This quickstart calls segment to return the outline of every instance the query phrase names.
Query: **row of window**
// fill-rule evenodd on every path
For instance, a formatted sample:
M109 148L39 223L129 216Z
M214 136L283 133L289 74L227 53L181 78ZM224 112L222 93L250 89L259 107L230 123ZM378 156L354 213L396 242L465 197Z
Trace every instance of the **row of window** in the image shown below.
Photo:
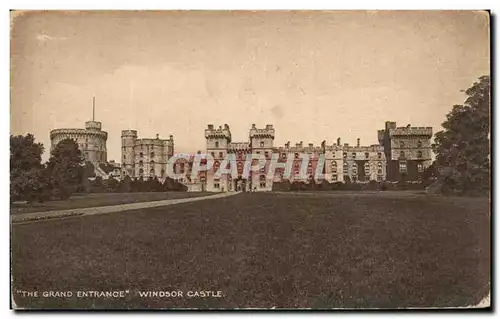
M400 141L400 148L404 148L405 147L405 143L404 141ZM423 143L422 145L422 141L419 140L417 143L417 147L420 147L418 148L422 147Z

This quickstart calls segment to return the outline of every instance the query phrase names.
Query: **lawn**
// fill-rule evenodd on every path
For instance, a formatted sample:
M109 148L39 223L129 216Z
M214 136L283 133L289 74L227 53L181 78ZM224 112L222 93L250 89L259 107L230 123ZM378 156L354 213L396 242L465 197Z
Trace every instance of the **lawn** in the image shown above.
M61 210L102 206L123 204L152 201L183 198L205 196L210 195L214 193L202 192L148 192L144 193L102 193L80 194L75 194L69 200L50 201L42 203L35 203L23 204L17 203L11 204L10 210L11 214L27 213L56 210Z
M201 307L220 308L246 307L309 308L367 307L384 308L411 307L450 307L477 304L490 290L490 209L488 200L378 194L300 194L247 193L225 198L136 211L12 226L12 260L13 290L16 303L22 307L151 308ZM22 297L17 290L34 291L93 291L129 290L123 298L64 298ZM184 291L198 290L222 291L222 298L140 297L138 291Z

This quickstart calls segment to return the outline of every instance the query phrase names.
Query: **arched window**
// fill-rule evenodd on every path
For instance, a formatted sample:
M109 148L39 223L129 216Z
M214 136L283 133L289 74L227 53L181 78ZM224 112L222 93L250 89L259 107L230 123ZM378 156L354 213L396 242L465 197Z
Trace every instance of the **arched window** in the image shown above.
M381 162L379 162L377 166L377 170L378 174L382 174L383 170L383 166Z
M417 147L420 147L418 148L422 147L422 141L419 140L417 143Z
M422 158L422 151L418 151L417 154L417 156L418 158Z
M367 161L364 165L364 169L365 173L366 176L370 175L370 165Z
M403 148L405 147L405 145L404 141L400 141L400 147Z
M154 160L151 160L150 163L150 165L154 165L155 164Z
M403 158L405 157L405 155L404 151L401 151L400 153L400 157Z
M355 175L356 173L357 175L358 167L356 163L353 163L352 167L352 171Z
M331 171L334 173L338 172L337 171L337 164L334 160L331 164Z

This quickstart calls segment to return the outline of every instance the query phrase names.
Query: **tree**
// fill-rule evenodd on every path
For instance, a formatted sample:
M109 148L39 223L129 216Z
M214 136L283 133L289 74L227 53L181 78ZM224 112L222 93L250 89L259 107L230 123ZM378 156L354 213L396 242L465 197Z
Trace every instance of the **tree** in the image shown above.
M435 134L435 143L431 146L436 155L435 165L440 174L440 183L442 183L441 191L461 195L467 195L488 194L490 187L490 144L489 140L490 130L490 76L483 76L464 92L467 96L464 105L455 105L442 124L443 130Z
M25 199L29 201L36 200L44 200L46 188L43 172L44 167L41 162L41 157L44 150L43 144L39 143L35 143L35 138L33 134L27 134L26 136L20 135L16 136L10 135L10 201Z
M50 186L51 193L54 198L64 199L68 199L80 186L82 179L84 167L81 152L78 148L77 144L71 139L64 139L56 145L51 155L45 171L45 175Z

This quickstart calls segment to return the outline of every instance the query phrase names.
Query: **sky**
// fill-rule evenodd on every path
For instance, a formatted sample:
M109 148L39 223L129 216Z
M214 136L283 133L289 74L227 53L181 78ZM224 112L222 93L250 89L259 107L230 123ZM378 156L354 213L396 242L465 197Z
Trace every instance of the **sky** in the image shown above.
M276 129L275 146L283 146L287 141L319 144L324 140L333 145L340 136L343 143L355 144L359 136L362 145L377 144L377 129L383 129L385 121L396 121L398 125L431 126L436 133L454 104L462 104L466 96L462 92L490 70L489 17L485 12L473 11L259 11L253 12L207 11L133 11L69 12L15 12L11 18L11 135L33 133L46 149L43 159L48 159L50 144L49 131L56 128L84 128L84 122L92 118L92 97L96 97L96 119L108 133L108 160L121 158L121 130L134 129L144 138L174 136L176 152L194 152L205 149L204 129L209 125L230 125L233 141L248 141L248 131L253 123L261 127L272 123Z

